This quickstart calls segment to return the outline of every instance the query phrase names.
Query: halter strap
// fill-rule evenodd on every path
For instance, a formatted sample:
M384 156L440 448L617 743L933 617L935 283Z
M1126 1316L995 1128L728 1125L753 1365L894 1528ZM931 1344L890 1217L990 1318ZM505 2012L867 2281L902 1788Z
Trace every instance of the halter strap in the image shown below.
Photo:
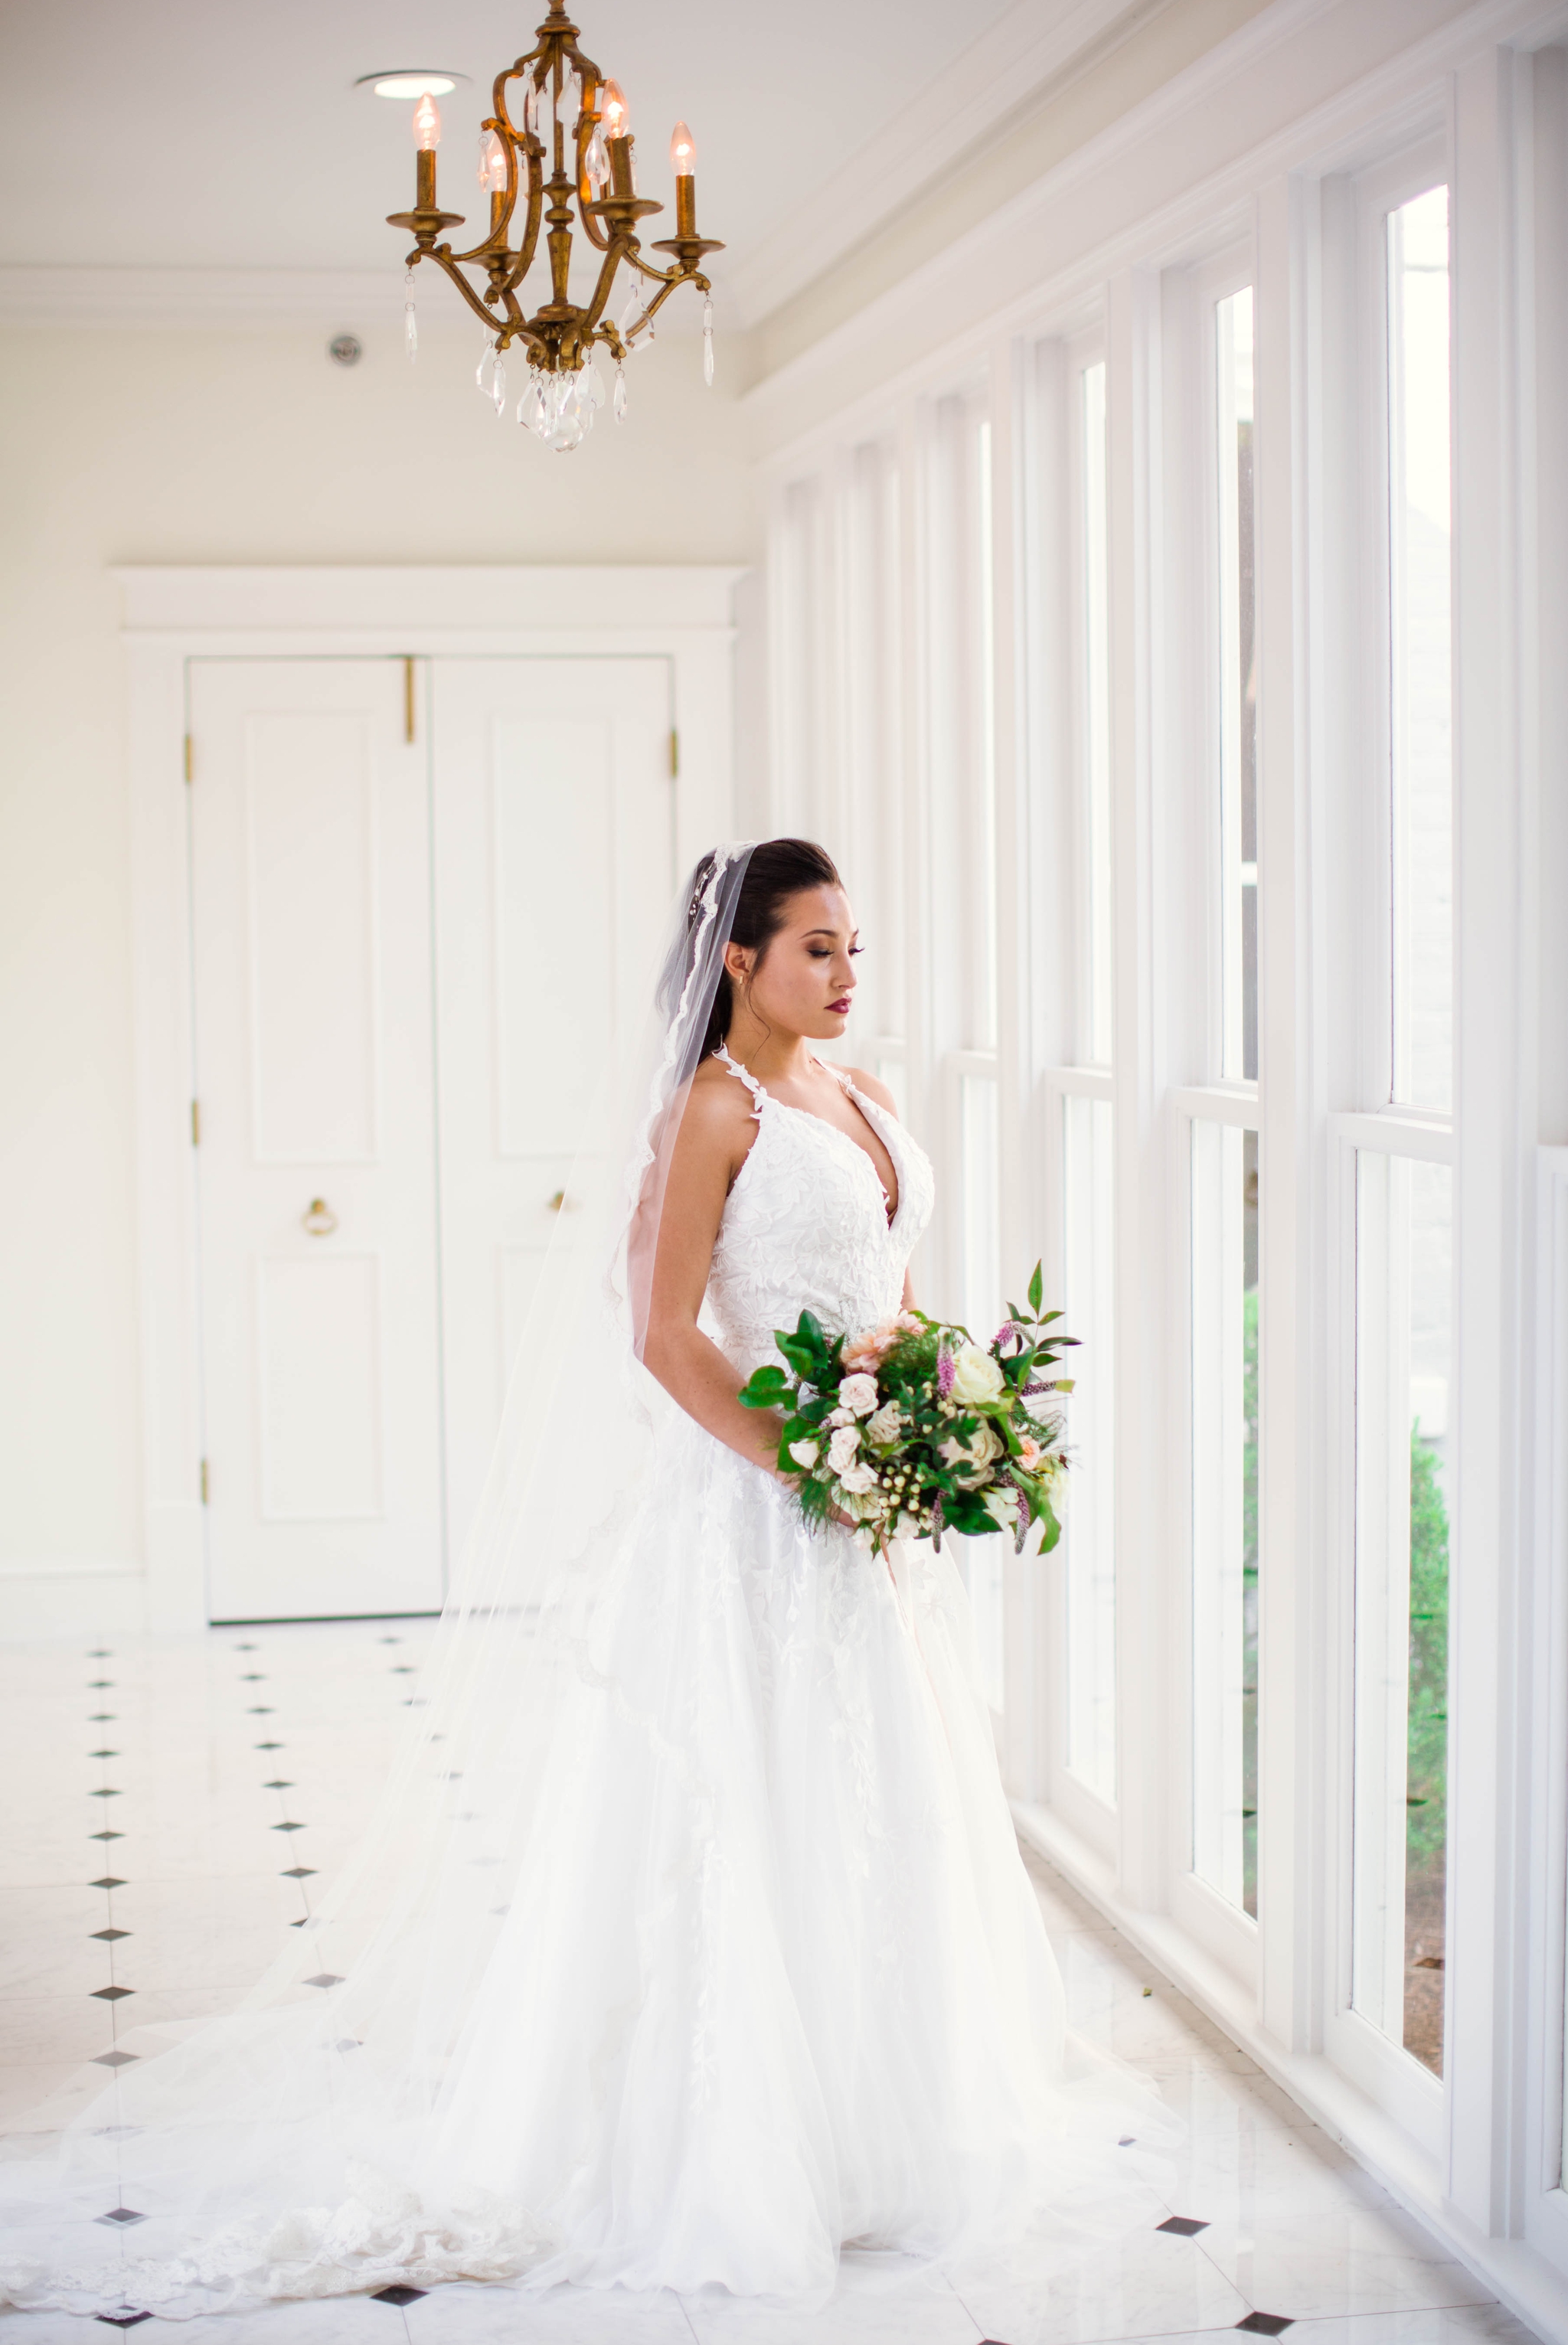
M760 1120L761 1103L769 1096L761 1083L733 1058L722 1042L712 1054L726 1067L728 1071L744 1084L752 1096L754 1114Z

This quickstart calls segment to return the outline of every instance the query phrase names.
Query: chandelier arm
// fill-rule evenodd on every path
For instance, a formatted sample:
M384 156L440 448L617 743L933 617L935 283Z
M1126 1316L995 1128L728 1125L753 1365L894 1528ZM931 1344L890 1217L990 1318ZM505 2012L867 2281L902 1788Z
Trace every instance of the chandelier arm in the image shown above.
M497 321L493 311L473 289L459 265L458 257L453 256L448 245L432 249L426 257L433 259L453 283L474 313L492 334L497 332Z
M522 141L527 160L529 194L526 219L515 261L508 269L503 280L504 289L509 292L522 282L531 268L536 250L544 207L545 180L543 171L544 152L542 145L534 135L524 132Z
M687 280L691 274L685 263L677 262L667 270L644 260L636 249L628 246L626 258L642 274L661 283L666 290L656 298L656 303L662 301L676 286Z
M601 269L592 299L583 313L583 329L591 337L596 330L609 296L620 261L626 256L628 247L625 238L614 237L607 240L606 258Z
M501 297L504 310L504 325L500 328L501 346L514 340L523 340L531 352L544 350L545 345L530 322L510 289L501 288Z

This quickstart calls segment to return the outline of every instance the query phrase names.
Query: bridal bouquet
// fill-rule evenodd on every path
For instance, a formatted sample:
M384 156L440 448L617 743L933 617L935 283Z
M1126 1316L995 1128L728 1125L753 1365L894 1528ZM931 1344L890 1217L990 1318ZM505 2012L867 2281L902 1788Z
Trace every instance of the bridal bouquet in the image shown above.
M1051 1549L1061 1534L1052 1498L1067 1464L1061 1414L1036 1414L1030 1403L1073 1389L1072 1380L1040 1376L1075 1338L1045 1332L1061 1313L1040 1314L1043 1275L1037 1264L1028 1289L1029 1310L1009 1304L1010 1317L987 1345L976 1345L965 1328L910 1312L861 1334L829 1335L810 1311L802 1312L796 1330L774 1337L786 1366L769 1364L757 1369L738 1396L746 1406L786 1412L778 1454L780 1467L796 1477L799 1504L809 1522L820 1522L836 1510L858 1524L857 1538L868 1547L899 1532L940 1542L944 1528L971 1535L1008 1529L1019 1552L1033 1523L1043 1525L1042 1549Z

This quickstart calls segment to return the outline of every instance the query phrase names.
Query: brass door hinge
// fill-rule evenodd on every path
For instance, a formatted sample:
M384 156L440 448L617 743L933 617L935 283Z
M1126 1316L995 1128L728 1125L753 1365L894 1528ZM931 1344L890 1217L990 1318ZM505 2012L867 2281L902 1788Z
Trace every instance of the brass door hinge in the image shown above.
M669 731L668 746L669 775L672 779L678 777L679 766L678 731L673 727Z
M204 1507L209 1503L209 1477L208 1461L205 1457L200 1460L199 1478L200 1502Z
M192 783L194 776L194 752L193 736L188 732L184 736L183 750L184 770L184 779L188 785Z
M193 1147L200 1147L200 1119L199 1101L193 1100L190 1105L191 1142Z

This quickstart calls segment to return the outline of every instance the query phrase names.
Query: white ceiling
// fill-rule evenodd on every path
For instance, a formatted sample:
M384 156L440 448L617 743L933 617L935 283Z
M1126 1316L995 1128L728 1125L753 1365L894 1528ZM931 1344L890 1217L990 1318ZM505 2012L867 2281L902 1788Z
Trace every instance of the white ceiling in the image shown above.
M454 67L473 78L443 102L440 199L476 223L484 203L473 177L477 131L495 70L532 47L542 1L463 0L440 11L405 0L15 0L0 13L0 64L9 95L0 166L0 266L124 269L397 271L405 240L383 218L413 200L410 109L353 87L358 76L395 66ZM1010 42L1000 37L989 57L973 45L1000 27L1056 27L1079 12L1068 0L840 0L826 15L748 0L585 0L577 12L583 50L625 87L640 146L642 190L669 203L668 132L683 115L698 141L698 223L728 248L713 264L717 289L767 246L775 256L795 210L809 219L820 267L874 222L900 117L926 131L917 178L939 168L947 142L929 143L951 92L954 117L968 119L985 85L1005 79ZM872 147L855 202L823 201L825 181L853 186L855 157Z

